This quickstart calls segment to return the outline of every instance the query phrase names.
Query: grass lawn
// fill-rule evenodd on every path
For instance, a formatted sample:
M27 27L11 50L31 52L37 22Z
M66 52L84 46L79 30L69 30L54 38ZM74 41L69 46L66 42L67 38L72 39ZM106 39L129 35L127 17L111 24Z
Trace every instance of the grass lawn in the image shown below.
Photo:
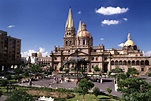
M118 101L119 100L111 99L107 96L103 95L99 95L96 100L96 97L92 94L86 94L84 98L85 98L85 101ZM66 100L69 101L82 101L83 97L83 96L76 93L74 94L77 95L73 98L69 99ZM97 100L97 99L98 99L99 100Z
M51 96L55 94L56 91L55 90L49 89L48 88L45 88L45 89L44 88L29 88L29 87L20 87L20 86L16 86L16 89L18 89L19 90L20 89L20 90L28 91L28 93L31 93L31 95L35 96L36 94L37 96L42 96L42 95L38 95L38 94L45 94L46 92L47 96L50 96L51 95ZM106 95L98 95L96 99L95 95L92 94L86 94L84 97L85 98L85 101L119 101L119 100L115 100L115 99L111 98L109 96ZM81 94L78 94L78 93L74 93L75 97L68 99L65 98L66 100L65 101L82 101L83 97ZM3 94L6 94L7 95L7 93L6 93L6 87L0 87L0 89L3 92ZM60 92L60 94L59 94L60 96L63 96L66 93L63 91L62 93ZM56 95L59 95L56 93ZM46 95L43 95L43 96L46 96ZM72 94L73 92L71 92ZM59 101L58 99L57 101ZM61 101L63 101L62 99ZM39 93L38 93L39 92ZM62 94L63 93L63 94ZM60 94L61 94L61 95ZM63 97L64 98L64 97Z
M3 93L6 92L6 87L0 87L0 89Z

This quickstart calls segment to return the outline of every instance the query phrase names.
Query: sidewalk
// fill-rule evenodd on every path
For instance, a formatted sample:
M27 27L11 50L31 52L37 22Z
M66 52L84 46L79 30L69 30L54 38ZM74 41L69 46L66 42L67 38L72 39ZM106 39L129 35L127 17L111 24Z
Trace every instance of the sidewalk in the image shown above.
M7 97L8 96L3 95L0 97L0 101L5 101Z

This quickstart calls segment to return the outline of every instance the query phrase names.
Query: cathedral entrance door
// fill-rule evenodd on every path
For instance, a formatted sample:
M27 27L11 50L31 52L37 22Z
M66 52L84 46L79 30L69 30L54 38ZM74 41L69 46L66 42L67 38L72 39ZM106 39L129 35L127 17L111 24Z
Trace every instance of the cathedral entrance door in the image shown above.
M108 63L104 63L103 65L103 69L104 73L107 73L108 71Z

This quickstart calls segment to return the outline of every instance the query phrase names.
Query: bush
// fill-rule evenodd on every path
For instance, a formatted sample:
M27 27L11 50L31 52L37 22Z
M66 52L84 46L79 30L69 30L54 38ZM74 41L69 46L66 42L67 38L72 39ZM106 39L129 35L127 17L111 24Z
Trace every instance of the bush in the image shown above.
M6 101L35 101L32 96L27 93L23 91L17 90L19 91L13 91L9 97L8 97Z
M151 77L151 73L148 73L148 76Z
M63 71L63 67L60 67L59 70L62 71Z
M0 80L0 86L4 86L3 87L7 86L8 82L9 84L8 80Z
M12 78L10 74L6 75L7 80L11 80Z
M14 79L17 80L21 80L22 78L22 76L19 76L18 75L14 76Z
M66 68L65 73L69 73L69 69L67 69Z
M96 67L95 65L94 70L95 72L100 71L100 70L97 65Z
M106 90L109 94L113 91L112 90L111 88L107 88Z
M1 89L0 92L0 98L2 94L2 93Z
M93 90L93 94L97 97L100 93L100 89L97 87L96 86Z
M75 95L73 94L67 94L67 99L69 99L75 97Z

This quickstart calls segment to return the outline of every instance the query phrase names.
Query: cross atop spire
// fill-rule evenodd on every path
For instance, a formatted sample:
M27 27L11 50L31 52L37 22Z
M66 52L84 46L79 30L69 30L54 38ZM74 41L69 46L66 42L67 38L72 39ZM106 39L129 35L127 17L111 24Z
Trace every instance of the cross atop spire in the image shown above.
M69 9L68 18L66 22L66 28L74 28L74 23L72 13L72 9L71 8Z

